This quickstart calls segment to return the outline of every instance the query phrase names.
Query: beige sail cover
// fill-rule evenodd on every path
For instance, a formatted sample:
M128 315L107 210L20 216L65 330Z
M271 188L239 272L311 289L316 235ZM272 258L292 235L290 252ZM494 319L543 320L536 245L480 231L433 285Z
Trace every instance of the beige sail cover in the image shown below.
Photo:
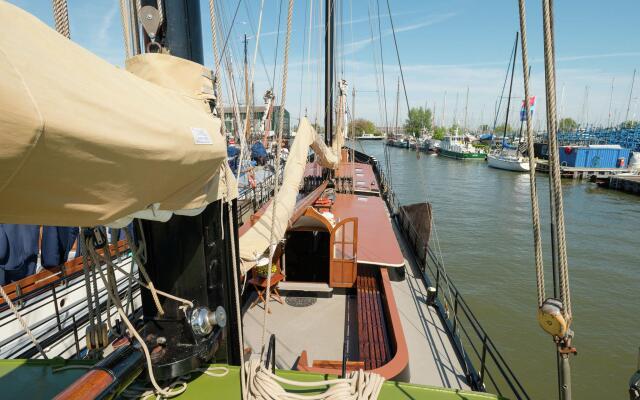
M221 123L207 111L205 100L210 94L209 72L200 65L166 55L153 55L130 61L131 68L145 79L111 65L60 35L29 14L0 0L0 222L77 226L108 224L144 210L197 210L229 191L220 187L226 174L221 174L226 155L226 144L219 132ZM157 70L140 68L144 63L160 65Z
M253 226L240 237L240 253L243 273L253 267L258 258L262 257L268 250L271 237L273 215L275 212L275 223L273 227L274 244L283 239L291 217L294 213L299 186L302 182L310 146L314 151L321 165L328 168L335 168L337 164L337 158L320 138L306 117L301 120L293 143L290 149L284 171L282 184L276 198L276 202L272 201L263 214L253 225Z

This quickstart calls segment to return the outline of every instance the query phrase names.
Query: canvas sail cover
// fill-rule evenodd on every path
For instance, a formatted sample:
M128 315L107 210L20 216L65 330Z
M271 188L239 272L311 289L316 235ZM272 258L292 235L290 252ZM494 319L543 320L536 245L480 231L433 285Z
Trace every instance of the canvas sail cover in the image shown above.
M233 176L225 169L226 143L220 132L221 121L210 113L206 101L212 94L210 72L201 65L167 55L151 54L136 57L128 62L129 72L111 65L59 34L31 15L10 4L0 1L0 220L4 223L86 226L124 222L132 216L163 214L165 218L173 211L196 213L209 203L225 195L234 196Z
M338 164L337 156L325 144L320 136L316 132L306 117L301 120L284 169L283 181L275 201L271 202L259 219L253 223L252 227L240 237L240 255L242 262L242 269L243 273L247 271L254 266L256 261L268 251L270 243L272 227L272 221L276 221L273 227L273 236L276 243L283 239L290 220L295 210L297 195L299 191L299 187L303 180L309 148L313 149L320 164L328 168L336 168Z

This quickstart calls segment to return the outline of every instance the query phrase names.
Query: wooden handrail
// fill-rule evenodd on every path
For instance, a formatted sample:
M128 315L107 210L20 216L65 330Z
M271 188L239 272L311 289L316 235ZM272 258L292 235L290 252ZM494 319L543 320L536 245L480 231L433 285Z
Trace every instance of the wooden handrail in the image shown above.
M48 285L61 280L64 278L82 270L84 266L82 256L71 259L61 266L51 267L12 283L6 284L3 288L10 299L12 300L26 295ZM125 239L117 243L118 252L122 252L128 249ZM109 250L112 257L116 255L116 251L115 246L109 244ZM99 248L98 253L104 255L104 250ZM0 305L4 305L4 300L0 298ZM19 290L19 297L17 292Z

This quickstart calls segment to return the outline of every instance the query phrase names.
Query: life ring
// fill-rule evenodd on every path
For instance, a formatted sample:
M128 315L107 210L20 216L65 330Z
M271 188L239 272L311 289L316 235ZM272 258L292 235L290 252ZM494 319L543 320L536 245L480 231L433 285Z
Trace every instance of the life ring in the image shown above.
M571 154L572 152L572 148L568 146L567 146L563 148L565 149L564 150L565 154Z

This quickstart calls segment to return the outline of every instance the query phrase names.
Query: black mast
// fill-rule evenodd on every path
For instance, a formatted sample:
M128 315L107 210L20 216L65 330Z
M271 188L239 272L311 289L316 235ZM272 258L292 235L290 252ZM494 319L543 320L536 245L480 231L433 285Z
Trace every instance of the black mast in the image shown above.
M334 4L335 0L326 0L325 5L325 140L326 144L330 146L333 140L333 80L334 76L333 72L334 68L334 62L333 58L334 48L334 40L333 36L334 28Z
M236 334L239 322L234 311L236 306L234 294L233 265L238 262L237 205L236 200L226 203L220 200L210 204L199 216L184 216L174 215L168 222L141 221L141 232L136 232L136 236L146 238L147 261L145 266L156 288L193 301L196 306L203 306L213 311L220 305L226 310L228 321L225 330L214 331L211 335L197 338L196 343L187 337L181 337L186 332L192 336L183 312L178 309L178 303L160 298L166 315L158 315L154 302L147 290L141 291L145 324L143 337L173 337L183 345L175 349L166 348L165 356L153 363L158 379L173 378L193 369L196 364L213 355L224 336L227 341L226 346L220 346L226 354L218 354L224 362L239 365L240 350ZM203 51L200 8L199 0L164 0L164 22L159 31L156 40L169 54L203 64ZM143 5L157 6L156 0L143 0ZM149 37L145 35L145 43L149 42Z

